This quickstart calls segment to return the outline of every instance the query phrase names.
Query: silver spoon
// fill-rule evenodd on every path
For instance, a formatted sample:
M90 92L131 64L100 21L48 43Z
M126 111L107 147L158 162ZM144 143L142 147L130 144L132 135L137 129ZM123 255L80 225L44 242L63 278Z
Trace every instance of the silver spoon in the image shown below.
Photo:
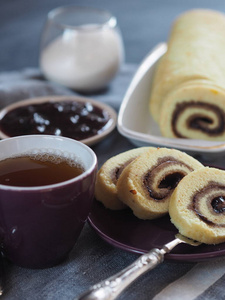
M174 240L164 245L161 249L155 248L149 252L141 256L133 263L126 268L119 272L113 276L93 286L86 292L79 297L74 299L79 300L111 300L115 299L133 282L143 274L148 271L154 268L159 264L163 262L165 254L170 252L174 247L181 243L189 244L193 246L197 246L201 244L201 243L192 240L177 233Z

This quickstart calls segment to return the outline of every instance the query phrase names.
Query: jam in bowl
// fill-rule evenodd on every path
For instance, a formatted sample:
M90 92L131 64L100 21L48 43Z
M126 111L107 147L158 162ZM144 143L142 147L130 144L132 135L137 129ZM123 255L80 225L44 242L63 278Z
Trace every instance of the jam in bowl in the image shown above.
M107 105L88 98L73 96L49 96L25 100L11 104L0 111L0 138L4 138L23 135L38 134L43 134L61 136L72 138L83 142L88 145L94 144L94 143L99 141L111 132L115 128L116 122L116 113L112 108Z

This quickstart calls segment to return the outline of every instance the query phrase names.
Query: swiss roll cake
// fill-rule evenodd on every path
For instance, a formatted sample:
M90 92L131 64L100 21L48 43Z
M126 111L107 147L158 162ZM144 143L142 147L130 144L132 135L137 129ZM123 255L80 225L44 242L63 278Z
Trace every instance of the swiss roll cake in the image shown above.
M154 75L149 104L151 115L158 123L163 136L171 138L186 138L219 141L225 140L225 61L224 57L225 49L225 15L219 12L208 10L196 10L188 11L177 18L172 26L168 43L168 49L166 53L159 62Z
M128 165L137 157L142 153L146 151L153 151L157 148L149 147L141 147L139 148L135 148L121 153L117 155L112 157L105 162L99 170L97 174L96 182L95 187L95 196L96 200L102 202L105 207L114 210L118 210L126 208L125 204L119 200L117 193L117 183L120 176L125 167Z
M225 242L225 171L213 168L209 168L205 167L197 170L190 173L181 180L179 184L172 193L169 205L169 212L172 222L178 229L181 234L192 239L208 244L215 244Z
M160 148L154 151L146 151L141 154L134 160L130 164L125 167L118 180L117 185L117 192L119 199L133 211L134 215L141 219L153 219L158 218L168 213L169 203L172 192L179 183L181 179L191 172L195 170L203 167L203 165L195 159L187 154L178 150L172 149Z

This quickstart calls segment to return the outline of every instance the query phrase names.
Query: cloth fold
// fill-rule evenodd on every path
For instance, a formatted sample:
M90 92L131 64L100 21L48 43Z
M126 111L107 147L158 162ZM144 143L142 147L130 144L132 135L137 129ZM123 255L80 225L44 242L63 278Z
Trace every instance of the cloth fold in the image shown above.
M51 95L76 95L93 98L93 99L107 103L112 106L113 106L117 111L132 77L138 65L132 64L122 66L120 71L116 77L106 89L102 90L97 93L93 94L80 94L75 91L52 82L45 80L41 73L39 69L35 68L27 68L20 71L12 71L4 72L0 73L0 110L5 106L18 101L34 97L46 96Z
M71 95L75 93L70 90L50 82L45 81L38 69L29 69L25 69L21 71L5 72L0 74L0 109L7 105L11 104L11 103L29 98L50 95Z

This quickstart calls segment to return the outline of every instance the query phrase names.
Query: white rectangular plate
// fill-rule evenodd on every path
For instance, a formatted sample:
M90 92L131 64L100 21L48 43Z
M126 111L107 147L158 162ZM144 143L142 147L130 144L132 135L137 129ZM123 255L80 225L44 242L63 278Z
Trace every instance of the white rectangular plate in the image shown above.
M152 50L143 61L136 72L128 88L120 108L118 116L117 127L119 132L130 140L135 146L150 146L174 148L194 154L201 154L206 155L212 158L225 153L225 142L216 142L201 140L173 138L175 139L162 137L158 126L151 116L149 110L149 99L154 71L158 61L164 55L167 50L167 46L166 43L161 43Z

